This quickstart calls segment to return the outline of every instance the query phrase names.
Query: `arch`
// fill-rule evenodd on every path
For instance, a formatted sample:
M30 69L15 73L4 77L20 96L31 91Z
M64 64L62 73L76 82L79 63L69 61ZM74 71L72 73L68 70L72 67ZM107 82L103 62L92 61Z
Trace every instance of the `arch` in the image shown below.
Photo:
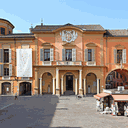
M84 31L80 28L76 26L72 25L65 25L63 26L58 28L52 31L55 32L60 31L64 29L73 29L77 30L81 32L82 32Z
M94 44L96 43L90 42L86 44L85 43L86 47L96 47L98 45Z
M113 71L120 69L122 68L115 68L111 70L105 75L105 81L108 75L109 74ZM126 68L124 68L122 69L128 71Z
M105 88L108 89L117 88L119 86L124 86L125 88L126 90L128 87L124 85L127 85L128 83L128 70L126 69L124 69L116 68L112 70L107 73L105 77ZM115 74L115 73L118 74L116 73L120 74L120 77L116 77Z
M11 93L11 83L9 82L3 82L2 85L2 94L5 95L10 95Z
M55 77L53 73L50 71L44 71L44 72L40 74L40 78L42 78L43 75L48 72L54 77Z
M23 81L24 82L20 82L19 85L19 95L31 95L32 91L32 84L31 86L32 83L31 82L27 82Z
M44 94L52 94L53 92L53 76L50 72L47 72L43 73L43 74L41 78L42 78L42 86L41 84L42 88L42 91L40 91Z
M95 73L89 72L86 76L86 87L87 93L97 93L97 77Z
M75 74L71 72L66 72L63 76L63 77L67 75L67 74L72 75L76 78L77 78Z

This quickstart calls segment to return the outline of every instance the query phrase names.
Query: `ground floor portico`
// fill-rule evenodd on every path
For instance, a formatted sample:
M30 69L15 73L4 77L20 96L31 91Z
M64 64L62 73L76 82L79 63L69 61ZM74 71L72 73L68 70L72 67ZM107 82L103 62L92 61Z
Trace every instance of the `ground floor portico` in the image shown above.
M35 92L41 94L41 95L46 93L56 95L65 95L66 93L70 93L76 95L86 95L87 93L91 93L95 94L99 93L101 88L100 87L100 78L102 81L102 77L99 77L101 73L100 74L101 70L99 70L93 71L90 67L90 71L86 71L84 68L78 67L60 67L58 68L52 68L51 70L46 68L39 68L39 71L36 67L35 77L36 75L38 76L37 79L36 77L37 81L35 81L35 85L37 84L39 85L37 88L38 91L37 92L35 88ZM38 74L40 75L37 75Z

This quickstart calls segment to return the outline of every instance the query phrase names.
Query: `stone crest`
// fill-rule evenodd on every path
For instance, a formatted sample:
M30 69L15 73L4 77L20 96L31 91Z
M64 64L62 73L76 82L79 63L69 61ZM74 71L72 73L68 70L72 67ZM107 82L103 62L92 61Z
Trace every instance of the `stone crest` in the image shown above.
M63 42L64 41L65 41L69 43L73 41L75 41L75 39L76 39L78 35L77 36L77 32L73 31L75 30L69 31L63 30L62 33L60 32L61 37Z

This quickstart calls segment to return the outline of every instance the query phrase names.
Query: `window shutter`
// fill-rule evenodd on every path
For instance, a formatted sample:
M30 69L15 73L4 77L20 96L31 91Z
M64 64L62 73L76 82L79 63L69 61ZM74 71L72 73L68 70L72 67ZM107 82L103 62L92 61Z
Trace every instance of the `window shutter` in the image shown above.
M12 64L9 64L9 76L12 76Z
M123 63L126 63L126 49L123 49L122 57Z
M76 61L76 49L74 49L76 48L72 49L72 61Z
M9 63L11 63L11 49L9 49Z
M53 61L54 59L54 49L52 48L50 48L50 61Z
M65 61L65 49L62 49L62 61Z
M95 49L92 49L92 61L95 61Z
M84 52L85 56L84 54L85 60L86 61L88 61L88 49L85 49Z
M3 49L0 49L0 62L3 62Z
M3 76L3 65L4 64L0 65L0 76Z
M41 61L45 60L43 58L43 49L40 49L40 61Z
M114 49L114 63L117 63L117 49Z

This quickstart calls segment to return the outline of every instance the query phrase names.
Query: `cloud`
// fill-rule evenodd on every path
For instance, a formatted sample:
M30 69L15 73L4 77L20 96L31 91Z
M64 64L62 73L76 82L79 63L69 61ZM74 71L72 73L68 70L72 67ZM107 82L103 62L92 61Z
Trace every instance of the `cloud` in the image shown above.
M23 32L21 30L17 30L19 32Z

